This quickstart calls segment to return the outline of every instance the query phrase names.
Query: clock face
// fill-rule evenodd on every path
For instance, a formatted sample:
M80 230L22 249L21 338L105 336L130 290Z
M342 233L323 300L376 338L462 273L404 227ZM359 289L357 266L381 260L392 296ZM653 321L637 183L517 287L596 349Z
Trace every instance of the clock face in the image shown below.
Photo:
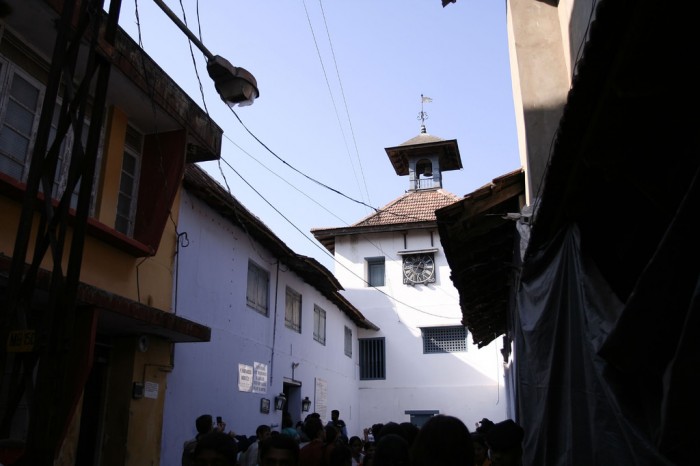
M403 265L404 283L411 284L418 284L431 282L435 281L434 275L435 267L432 255L426 254L418 254L404 257Z

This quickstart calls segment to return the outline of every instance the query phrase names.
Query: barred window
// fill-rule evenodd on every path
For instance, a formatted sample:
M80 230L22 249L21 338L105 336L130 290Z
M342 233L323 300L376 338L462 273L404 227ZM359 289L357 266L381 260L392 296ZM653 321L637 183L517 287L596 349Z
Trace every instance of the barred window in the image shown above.
M352 330L346 326L345 325L344 332L344 347L345 355L349 357L352 357Z
M269 277L269 273L250 260L248 264L247 285L247 295L246 297L247 305L263 315L268 316Z
M386 378L385 355L385 337L375 338L359 339L359 352L360 380L378 380Z
M423 354L434 353L448 353L463 352L467 351L467 328L461 325L455 326L429 327L422 328L423 340Z
M301 334L301 308L302 298L300 294L287 286L286 291L285 314L285 326Z
M314 334L313 336L315 340L324 345L326 341L326 311L319 307L320 306L314 305Z

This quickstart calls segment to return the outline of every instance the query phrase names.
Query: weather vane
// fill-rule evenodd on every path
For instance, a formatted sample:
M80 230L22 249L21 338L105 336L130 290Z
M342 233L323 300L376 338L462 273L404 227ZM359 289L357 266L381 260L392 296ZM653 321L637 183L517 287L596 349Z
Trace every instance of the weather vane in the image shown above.
M421 132L425 133L425 122L428 118L428 114L424 111L423 107L425 103L429 103L433 101L432 100L431 98L423 95L422 93L421 95L421 110L419 114L417 120L418 118L421 122Z

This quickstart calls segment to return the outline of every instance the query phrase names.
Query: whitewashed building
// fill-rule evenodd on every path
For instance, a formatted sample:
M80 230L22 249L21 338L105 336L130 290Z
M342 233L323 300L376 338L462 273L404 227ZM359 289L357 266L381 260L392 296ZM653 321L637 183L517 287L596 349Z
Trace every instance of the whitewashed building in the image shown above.
M409 421L419 425L434 414L450 414L462 419L471 430L484 417L498 422L506 417L501 356L497 342L478 349L463 324L458 293L450 278L450 271L438 234L435 210L457 202L460 198L442 188L442 172L462 168L457 140L445 140L428 134L423 125L420 134L401 145L385 149L397 175L409 177L409 188L404 194L369 216L350 226L312 230L313 234L334 256L336 261L335 274L345 290L343 294L379 327L379 331L359 330L359 419L364 428L377 423Z
M177 221L179 238L174 302L178 315L212 328L210 342L179 345L174 349L165 397L162 444L162 464L179 464L183 441L195 437L195 417L206 413L224 418L228 429L240 435L253 435L258 424L267 424L279 431L283 411L276 409L275 403L282 393L286 399L284 410L289 411L295 423L311 412L318 412L324 420L330 420L330 410L339 408L351 431L359 429L358 335L360 331L372 333L377 328L339 293L340 285L330 272L314 259L296 254L204 171L193 164L186 169L181 205ZM308 412L302 411L305 398L309 400Z

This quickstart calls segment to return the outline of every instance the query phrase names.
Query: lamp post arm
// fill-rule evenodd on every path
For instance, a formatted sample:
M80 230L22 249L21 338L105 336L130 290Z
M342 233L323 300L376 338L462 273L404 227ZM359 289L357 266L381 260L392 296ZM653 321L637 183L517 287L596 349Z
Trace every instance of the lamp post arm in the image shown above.
M185 33L188 37L205 55L208 61L212 59L214 56L204 45L188 28L174 13L162 0L153 0L161 9L165 13L169 16L172 21L179 27L181 31Z

